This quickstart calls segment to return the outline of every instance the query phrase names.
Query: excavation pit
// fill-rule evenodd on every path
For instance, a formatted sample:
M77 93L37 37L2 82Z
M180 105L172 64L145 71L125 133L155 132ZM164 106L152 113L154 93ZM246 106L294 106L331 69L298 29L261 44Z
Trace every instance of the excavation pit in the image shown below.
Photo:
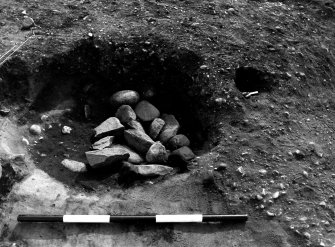
M22 84L26 80L30 87L29 95L32 100L30 107L30 113L25 115L24 120L31 124L38 122L45 130L43 139L36 140L31 152L39 167L59 180L71 184L75 175L60 164L66 158L86 163L85 152L91 150L93 129L107 119L115 116L118 107L111 103L111 96L121 90L133 90L139 93L140 100L146 100L152 104L163 114L173 114L180 124L179 133L188 137L190 141L190 147L196 155L206 151L209 142L209 132L214 131L211 127L210 114L204 99L200 92L203 87L200 81L201 76L199 68L202 60L196 53L185 49L178 48L161 40L135 40L117 43L90 39L79 42L72 50L43 60L33 74L24 79L23 74ZM87 165L90 175L78 176L77 181L86 188L96 187L92 177L99 180L106 179L111 183L115 182L108 172L93 171ZM73 129L70 134L62 134L63 126L68 126ZM140 121L146 131L151 123ZM117 140L117 144L125 144L123 140ZM6 76L7 80L11 80L11 76ZM35 116L31 111L36 112Z

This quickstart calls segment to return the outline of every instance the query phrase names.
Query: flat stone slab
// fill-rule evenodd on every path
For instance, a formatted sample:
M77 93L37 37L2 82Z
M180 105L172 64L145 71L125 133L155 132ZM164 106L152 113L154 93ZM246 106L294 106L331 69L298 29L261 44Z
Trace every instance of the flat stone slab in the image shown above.
M162 118L165 122L165 124L160 134L158 139L164 144L171 138L176 135L180 127L179 123L174 116L175 115L164 114L163 113Z
M61 163L62 165L73 172L79 172L77 173L86 172L87 170L86 165L82 162L80 162L73 160L68 159L64 159Z
M113 143L114 137L112 136L109 136L105 137L96 142L92 145L92 149L95 150L101 150L105 148L110 147Z
M163 119L159 118L155 118L150 125L149 130L149 135L153 140L157 140L156 139L160 133L163 128L165 124L165 121Z
M160 113L158 109L153 105L147 101L145 99L137 104L135 108L135 112L139 119L145 122L151 121L159 117Z
M85 153L89 164L92 168L97 168L109 165L112 165L119 162L128 160L130 156L130 154L123 149L118 147L110 147L112 148L107 148L100 150L89 151Z
M154 142L148 135L143 132L137 130L131 129L124 131L124 137L128 146L129 146L138 152L142 154L146 154L146 153Z
M162 163L166 163L168 159L168 155L165 146L160 142L155 142L149 149L146 155L146 161L149 163L158 163L158 164Z
M120 121L121 123L125 124L133 120L136 120L136 114L132 108L128 105L121 105L116 112L115 117L117 117Z
M118 136L122 135L124 128L124 127L120 122L118 118L114 117L110 117L94 129L95 133L94 138L97 140L107 136Z
M114 106L117 107L121 105L134 105L138 102L140 98L139 94L135 91L131 90L121 90L123 91L119 91L113 94L110 99L110 103Z
M129 155L128 162L135 164L139 164L143 162L144 161L142 157L137 153L131 149L129 147L117 144L115 145L113 145L112 148L118 148L125 151L125 152L129 153L130 157Z

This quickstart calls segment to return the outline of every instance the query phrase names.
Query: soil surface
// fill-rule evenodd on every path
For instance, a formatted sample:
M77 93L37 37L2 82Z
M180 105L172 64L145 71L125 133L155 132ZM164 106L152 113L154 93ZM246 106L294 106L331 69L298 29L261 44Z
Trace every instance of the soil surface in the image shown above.
M318 0L304 1L250 1L134 0L116 1L96 0L30 1L0 0L0 55L18 50L6 60L4 55L0 60L0 246L272 246L335 246L335 143L335 1ZM175 115L182 125L181 131L190 138L192 148L197 156L185 172L176 171L169 176L121 185L116 174L91 172L79 175L68 170L60 164L66 158L86 162L84 152L90 149L92 128L116 112L108 103L108 98L115 92L123 89L137 90L143 98L149 90L154 96L149 100L162 111ZM249 214L249 220L244 224L169 224L165 225L121 224L102 225L24 224L16 222L17 214L180 214L185 213L230 214ZM29 134L31 124L40 124L43 129L40 136ZM70 126L73 130L68 136L61 133L62 126ZM90 106L91 114L85 116L85 105ZM243 92L259 91L252 96Z

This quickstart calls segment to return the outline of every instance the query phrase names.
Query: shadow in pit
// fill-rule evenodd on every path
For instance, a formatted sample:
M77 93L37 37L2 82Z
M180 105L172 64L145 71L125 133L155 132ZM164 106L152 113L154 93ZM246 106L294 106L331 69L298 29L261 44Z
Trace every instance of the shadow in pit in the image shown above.
M46 131L46 139L41 144L37 144L32 152L35 152L37 157L41 154L45 154L46 158L37 158L38 167L56 179L69 185L73 185L75 180L74 174L66 171L58 172L62 168L60 163L65 156L79 161L86 162L84 152L89 150L90 141L88 140L92 126L96 126L109 117L114 116L115 110L108 100L114 93L120 90L130 89L138 91L142 99L146 99L156 106L163 113L174 114L181 127L179 132L189 137L192 149L203 151L204 145L208 140L208 134L215 131L215 117L207 103L210 93L202 95L201 91L211 92L207 83L203 81L202 72L198 71L202 60L195 52L174 46L161 39L152 37L149 46L145 38L116 43L112 41L90 40L84 40L80 42L70 51L44 60L38 71L30 80L36 90L34 100L30 108L40 113L57 108L62 102L71 100L75 102L72 114L66 117L61 124L74 127L71 135L62 135L58 126ZM90 120L85 118L84 109L88 105L91 113Z

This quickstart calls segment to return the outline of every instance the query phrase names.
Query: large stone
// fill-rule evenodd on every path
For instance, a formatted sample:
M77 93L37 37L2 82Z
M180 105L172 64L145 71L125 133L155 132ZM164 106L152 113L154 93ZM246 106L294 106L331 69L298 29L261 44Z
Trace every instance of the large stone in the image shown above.
M127 162L123 162L123 165L120 171L120 181L130 183L137 179L151 178L154 177L163 176L167 175L173 171L172 167L157 164L143 165L133 165Z
M135 120L133 120L129 122L128 121L127 125L129 128L137 130L145 133L145 131L141 123Z
M176 135L170 139L169 139L168 143L168 147L173 150L180 148L184 146L188 146L190 145L190 141L189 140L186 136L182 134L177 134L179 135Z
M169 160L169 165L174 167L178 167L182 169L188 168L187 167L188 162L192 160L195 156L191 149L185 146L173 151L169 156L168 162Z
M133 120L136 120L136 115L134 111L131 107L132 106L127 105L123 105L119 107L115 115L120 121L120 122L125 124Z
M168 155L164 145L163 145L159 142L155 142L149 149L146 155L146 158L147 162L152 163L166 163L168 159Z
M94 129L95 133L95 134L94 138L97 140L107 136L118 136L122 135L123 131L124 131L124 127L120 122L118 118L114 117L110 117Z
M124 131L124 137L128 145L129 146L138 152L142 154L145 154L149 149L154 142L150 137L143 132L137 130L131 129Z
M111 96L110 101L113 106L117 107L121 105L135 105L139 100L139 95L136 91L130 90L122 90L124 91L119 91L115 93Z
M154 141L160 133L163 128L165 124L165 121L163 119L159 118L155 118L150 125L149 130L149 135Z
M86 165L84 163L73 160L68 159L64 159L61 163L63 166L70 170L74 172L86 172L87 170Z
M105 137L96 142L92 145L92 149L95 150L102 150L102 149L110 147L113 143L114 137L112 136L109 136Z
M129 157L128 162L135 164L139 164L143 162L144 161L142 157L134 151L131 149L129 147L117 144L112 146L113 147L115 147L125 151L125 152L129 153L130 156Z
M147 122L147 121L151 121L158 117L159 117L160 113L158 109L150 103L147 101L143 100L136 105L135 110L136 114L140 120Z
M96 168L97 168L118 163L122 161L125 161L129 159L130 155L128 152L121 148L117 147L113 147L109 148L106 148L102 150L98 150L90 151L86 152L86 157L91 167Z
M163 114L162 117L162 118L165 122L165 124L160 134L158 139L164 144L171 138L176 135L180 127L179 123L174 116L174 115Z

